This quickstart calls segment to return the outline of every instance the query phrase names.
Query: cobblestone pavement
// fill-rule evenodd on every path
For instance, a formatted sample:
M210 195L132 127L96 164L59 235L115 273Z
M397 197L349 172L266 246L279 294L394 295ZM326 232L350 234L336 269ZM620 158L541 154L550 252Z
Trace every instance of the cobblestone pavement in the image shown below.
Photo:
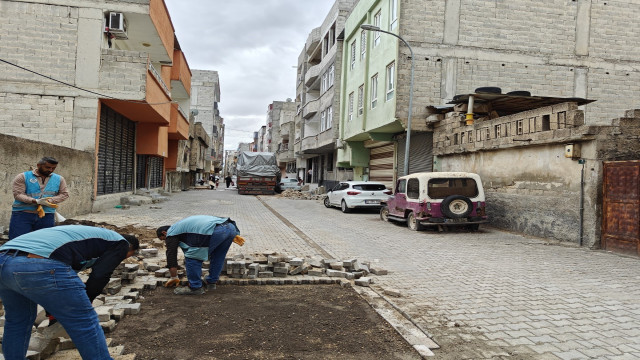
M234 244L230 251L249 253L273 250L299 256L322 254L342 259L353 257L374 262L389 270L389 275L376 277L376 287L397 289L402 296L388 299L441 346L435 353L448 353L447 346L456 347L459 358L482 359L505 357L545 359L640 359L640 260L633 258L559 244L542 239L526 237L486 227L475 233L459 231L444 232L430 231L413 232L401 224L383 223L374 212L341 213L338 209L327 209L318 201L265 197L241 196L232 190L200 190L174 194L156 210L147 205L124 210L116 209L75 218L122 225L137 224L154 227L171 223L189 215L208 214L232 217L236 222L247 241L243 249Z

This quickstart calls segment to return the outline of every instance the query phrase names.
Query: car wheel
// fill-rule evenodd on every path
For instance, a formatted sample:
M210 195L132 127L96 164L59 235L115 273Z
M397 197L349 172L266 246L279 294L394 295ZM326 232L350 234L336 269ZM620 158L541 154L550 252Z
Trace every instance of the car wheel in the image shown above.
M341 209L343 213L349 213L350 211L350 209L348 208L346 203L345 200L342 200L341 205Z
M452 195L447 197L442 201L441 206L441 210L444 215L449 218L462 218L466 217L471 213L473 209L473 205L470 199L464 196L460 195Z
M412 212L410 213L409 213L407 221L408 227L408 228L413 231L418 231L422 229L422 226L415 217L414 213Z
M389 212L389 210L387 206L383 206L380 211L380 219L383 221L388 222L389 220L388 216Z
M325 196L324 202L324 206L328 208L332 207L331 206L330 201L328 195L326 198Z

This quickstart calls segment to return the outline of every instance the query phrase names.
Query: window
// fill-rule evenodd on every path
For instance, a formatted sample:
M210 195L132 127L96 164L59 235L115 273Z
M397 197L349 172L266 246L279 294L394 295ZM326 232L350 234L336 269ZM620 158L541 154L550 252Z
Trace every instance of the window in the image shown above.
M356 51L356 44L355 40L354 40L351 45L351 60L350 67L352 71L355 67Z
M523 135L523 120L517 120L516 125L516 135Z
M324 93L325 92L327 87L326 88L327 78L327 73L324 73L322 76L321 84L320 89L320 93Z
M487 127L485 129L485 140L487 140L491 139L490 133L490 129L491 128Z
M393 98L394 94L395 72L395 63L392 63L387 66L387 69L386 74L387 72L386 99L387 101Z
M390 17L389 22L390 20L389 26L389 30L394 30L397 26L397 0L390 0L390 9L389 14L390 12Z
M348 121L351 121L353 118L354 93L353 92L349 94L348 109Z
M374 23L373 25L379 28L381 25L381 18L382 14L381 11L377 11L379 12L374 16ZM376 47L380 42L380 32L376 31L375 33L374 31L374 39L373 46Z
M326 130L326 111L322 111L321 113L320 130L321 132L325 130Z
M327 125L326 124L326 129L328 129L332 128L332 120L333 116L332 107L329 107L327 110L327 117L326 121Z
M378 78L378 74L375 74L371 79L371 107L372 109L376 107L377 103L377 92Z
M366 38L367 32L366 30L362 30L361 33L361 59L362 61L365 57L366 53Z
M420 189L419 184L419 180L416 178L412 178L408 180L406 194L407 192L407 198L412 199L418 199L419 197L419 191Z
M473 135L473 131L468 131L467 133L468 141L469 143L473 143L474 142Z
M406 179L403 179L398 181L396 189L396 193L405 193L406 191Z
M436 178L428 180L427 190L428 196L433 199L442 199L452 195L462 195L471 198L478 196L479 191L475 180L468 178Z
M329 69L328 76L328 84L327 88L331 87L334 85L335 71L335 64L332 64Z
M359 87L358 92L358 115L362 115L363 114L364 94L364 84L363 84Z

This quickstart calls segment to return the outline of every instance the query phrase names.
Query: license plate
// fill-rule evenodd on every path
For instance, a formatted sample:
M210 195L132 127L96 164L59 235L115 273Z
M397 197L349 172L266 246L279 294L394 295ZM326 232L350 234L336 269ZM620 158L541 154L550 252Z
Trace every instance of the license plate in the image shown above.
M365 200L365 204L380 204L380 201L376 200Z
M467 219L465 218L456 218L452 219L447 219L447 221L446 222L461 223L467 222Z

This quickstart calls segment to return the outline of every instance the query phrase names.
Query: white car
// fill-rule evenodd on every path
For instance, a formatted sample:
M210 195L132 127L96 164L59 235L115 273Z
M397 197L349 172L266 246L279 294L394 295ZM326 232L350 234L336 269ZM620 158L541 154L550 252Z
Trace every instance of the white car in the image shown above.
M280 182L280 189L283 191L288 189L301 191L301 187L298 183L298 180L293 178L282 178Z
M383 183L364 181L347 181L341 182L332 189L328 191L327 196L324 200L324 204L327 208L338 205L345 214L354 208L380 208L382 201L386 201L392 193Z

